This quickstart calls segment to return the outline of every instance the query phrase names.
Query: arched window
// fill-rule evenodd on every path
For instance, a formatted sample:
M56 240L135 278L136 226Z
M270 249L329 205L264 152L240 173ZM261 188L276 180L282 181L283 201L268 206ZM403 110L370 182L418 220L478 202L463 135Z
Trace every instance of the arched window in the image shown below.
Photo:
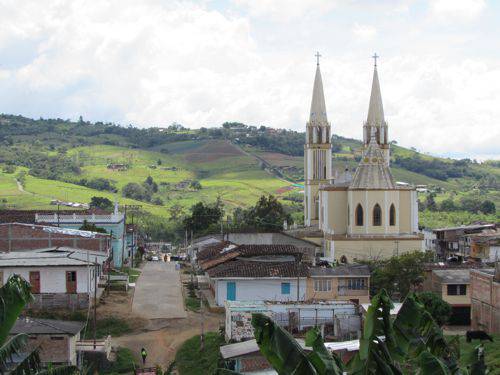
M389 222L390 226L395 226L396 218L396 212L394 204L391 204L390 209Z
M357 208L356 206L355 217L355 222L357 226L363 226L363 209L361 205L362 204L358 204Z
M382 222L382 216L381 209L379 204L376 204L373 209L373 226L381 226Z

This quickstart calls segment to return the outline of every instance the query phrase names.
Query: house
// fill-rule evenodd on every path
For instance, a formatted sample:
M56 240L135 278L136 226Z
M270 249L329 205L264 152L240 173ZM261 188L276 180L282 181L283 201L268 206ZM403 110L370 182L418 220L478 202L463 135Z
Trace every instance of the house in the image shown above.
M303 253L293 245L238 245L226 242L214 248L208 248L198 255L198 261L201 268L206 272L210 279L210 286L215 296L215 301L218 306L223 306L226 300L234 301L253 300L300 301L305 299L308 268L306 264L301 261Z
M39 224L43 224L55 226L56 225L63 228L74 229L79 229L85 222L89 224L95 224L97 227L105 229L108 234L112 236L111 242L113 266L117 268L121 267L129 261L129 255L125 245L126 234L125 231L125 215L117 210L119 205L115 204L115 208L113 213L97 214L93 213L91 214L85 213L79 214L75 213L71 214L57 213L49 214L35 213L35 222Z
M435 293L452 306L452 314L449 320L448 324L453 325L469 326L471 322L471 304L470 281L470 269L464 268L456 269L433 269L429 275L430 279L425 284L424 291L431 291Z
M86 231L75 229L70 229L53 226L40 225L21 223L2 223L0 226L0 252L26 251L28 250L64 246L101 252L106 254L110 251L111 239L109 235L101 233Z
M324 267L311 267L309 270L309 277L307 281L306 300L349 300L358 304L369 303L370 299L369 293L370 281L370 272L367 265L343 265L330 268Z
M500 260L500 228L493 229L488 229L484 230L480 233L472 234L466 236L468 242L470 246L470 257L481 260L484 262L495 262Z
M433 230L425 228L420 232L423 234L424 238L424 249L425 251L436 252L436 234Z
M471 324L473 329L478 330L483 330L491 334L500 334L500 263L497 261L495 269L483 269L471 270L470 276L471 296Z
M103 291L99 286L95 289L107 260L107 256L101 253L78 249L66 248L50 248L20 252L4 253L0 254L0 284L4 284L11 275L17 274L31 283L34 301L29 304L28 308L37 309L64 308L75 310L87 308L93 301L95 291L98 299Z
M485 224L476 224L465 226L442 228L434 229L433 231L436 235L436 251L438 255L443 258L447 257L451 255L456 255L462 257L470 256L470 245L466 239L466 235L478 233L496 228L496 224L492 223L487 223Z
M252 313L261 313L271 318L279 325L293 334L303 334L312 327L320 327L325 338L339 340L339 339L357 337L360 330L360 318L355 304L348 301L305 301L293 302L257 301L226 301L225 308L225 335L226 341L240 341L254 338L254 331L251 323Z
M31 352L36 349L39 349L40 359L43 365L77 365L77 358L76 351L77 343L80 339L80 335L85 325L84 322L43 319L25 317L17 320L10 332L11 337L22 333L28 335L27 352Z

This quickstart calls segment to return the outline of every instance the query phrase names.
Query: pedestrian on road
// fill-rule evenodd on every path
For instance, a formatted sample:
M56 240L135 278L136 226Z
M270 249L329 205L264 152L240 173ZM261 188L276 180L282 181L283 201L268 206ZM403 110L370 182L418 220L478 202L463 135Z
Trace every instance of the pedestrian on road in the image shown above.
M143 363L143 367L144 366L146 361L147 355L146 349L144 348L142 348L141 351L141 355Z

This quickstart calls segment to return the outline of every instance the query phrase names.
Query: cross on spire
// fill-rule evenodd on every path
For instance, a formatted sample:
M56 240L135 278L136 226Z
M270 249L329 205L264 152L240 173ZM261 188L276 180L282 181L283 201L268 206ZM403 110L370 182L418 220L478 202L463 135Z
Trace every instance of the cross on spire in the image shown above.
M377 58L379 58L379 54L378 56L377 53L373 53L375 54L371 57L374 59L374 66L377 67Z
M321 56L318 51L315 55L317 60L317 64L319 67L319 59Z

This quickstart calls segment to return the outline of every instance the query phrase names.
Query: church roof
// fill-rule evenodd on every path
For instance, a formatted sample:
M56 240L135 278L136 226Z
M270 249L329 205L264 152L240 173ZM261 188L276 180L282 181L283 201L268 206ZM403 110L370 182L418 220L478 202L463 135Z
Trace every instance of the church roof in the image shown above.
M396 189L396 184L389 167L386 165L383 154L375 139L374 131L372 131L372 135L369 143L357 168L349 188L352 189Z
M367 121L369 125L381 126L384 122L384 113L381 93L379 81L378 77L377 66L375 65L374 69L372 85L369 106Z
M312 124L321 125L328 125L326 110L325 100L321 74L319 64L317 65L316 73L314 83L313 92L311 105L310 118L309 122Z

